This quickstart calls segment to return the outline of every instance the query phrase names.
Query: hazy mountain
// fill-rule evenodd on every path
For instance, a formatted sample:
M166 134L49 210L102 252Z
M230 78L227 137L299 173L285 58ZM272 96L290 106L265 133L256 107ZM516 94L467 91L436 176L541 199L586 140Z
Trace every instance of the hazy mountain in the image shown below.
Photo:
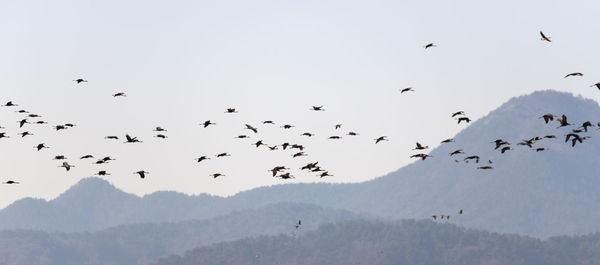
M426 218L435 214L448 214L452 216L451 221L462 225L494 231L517 233L542 237L566 234L582 234L600 231L600 212L594 210L600 201L596 188L600 183L597 173L600 169L600 164L595 162L600 146L597 128L593 127L588 134L591 138L573 147L564 142L564 135L588 119L595 124L600 118L600 108L595 101L553 91L542 91L514 98L467 127L455 137L456 142L442 145L431 151L432 158L416 162L375 180L356 184L294 184L259 188L226 198L202 195L190 197L172 192L160 192L140 198L121 193L103 181L96 179L85 179L55 200L48 202L25 199L17 202L0 212L0 226L6 229L21 228L66 231L92 231L126 223L175 221L206 218L238 210L260 207L273 202L301 202L391 218ZM566 114L570 122L577 125L559 128L556 121L546 124L538 117L549 112L559 115ZM558 139L542 139L533 146L549 149L541 152L516 144L521 140L551 134ZM462 148L468 155L477 154L482 158L479 164L463 162L464 155L450 157L447 153ZM490 142L499 138L509 141L514 149L501 155ZM478 166L486 165L492 159L494 170L477 170ZM457 216L458 209L464 209L465 215ZM437 143L422 143L430 146Z
M235 264L259 264L263 265L274 264L318 265L337 264L381 264L466 265L506 264L517 265L531 265L596 264L600 254L600 235L552 238L544 241L532 238L514 235L504 235L472 230L466 230L453 225L443 224L435 224L430 221L406 221L393 223L358 221L351 221L342 223L326 225L299 237L281 236L264 236L217 244L189 251L181 256L172 256L159 260L158 265Z
M39 231L16 230L0 232L0 264L76 265L85 264L120 264L124 265L139 264L148 264L164 256L175 253L182 253L187 250L217 242L229 241L257 235L300 234L317 228L321 224L355 219L359 217L346 211L330 210L312 205L288 203L280 203L253 210L237 212L207 220L197 220L174 223L146 224L124 225L92 233L51 233ZM294 226L300 217L306 219L298 230Z

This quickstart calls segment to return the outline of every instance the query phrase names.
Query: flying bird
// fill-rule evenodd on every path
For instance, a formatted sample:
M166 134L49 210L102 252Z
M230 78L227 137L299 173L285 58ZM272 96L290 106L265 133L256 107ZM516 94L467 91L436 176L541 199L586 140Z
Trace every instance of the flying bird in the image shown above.
M453 113L451 117L454 118L456 116L461 115L465 115L465 112L463 111L458 111L454 113Z
M335 127L336 130L341 128L342 126L342 124L336 124Z
M91 155L85 155L79 158L82 159L86 159L93 158L93 156Z
M423 146L418 142L416 142L416 148L412 149L415 150L424 150L429 148L429 146Z
M544 119L544 120L546 124L550 121L553 121L554 117L554 115L550 113L546 114L545 114L538 118L540 119Z
M565 78L572 76L583 76L583 74L579 72L573 72L575 73L570 73L566 75L565 75L564 79Z
M454 151L448 154L450 154L450 156L451 156L459 154L464 154L463 150L461 149L459 149Z
M405 92L409 92L410 91L414 92L415 91L411 88L413 87L406 87L408 88L400 89L401 94Z
M143 170L139 170L141 171L134 172L133 174L137 174L141 177L140 178L144 179L147 173L148 174L150 173Z
M597 83L592 85L589 87L593 87L596 86L600 91L600 82Z
M542 31L540 31L541 39L542 40L549 42L551 42L550 38L545 35Z
M486 170L493 169L493 167L491 166L480 166L482 167L478 167L477 169Z
M114 97L126 97L126 94L123 92L119 92L112 95Z
M42 143L34 147L35 149L36 147L37 151L39 151L44 148L50 148L44 145L46 144Z
M131 137L130 135L126 134L126 142L123 143L144 143L136 138L138 137Z
M216 123L213 123L209 120L205 121L205 122L200 125L203 125L205 129L207 127L210 125L216 125Z
M160 127L156 127L153 131L160 132L166 132L167 130L159 126Z
M19 182L11 180L7 180L9 181L3 182L3 184L10 184L8 185L13 184L21 184Z
M216 157L221 157L232 156L230 154L226 153L219 153L221 154L217 154Z
M208 175L211 176L216 179L217 178L221 176L226 176L223 174L219 173L216 173Z
M433 43L429 43L425 45L424 48L427 49L432 47L436 47L438 46Z
M562 117L558 118L557 117L557 121L561 124L559 125L561 126L557 127L558 128L566 126L573 125L567 122L567 118L566 115L563 114Z
M8 101L8 102L3 105L3 106L8 107L19 106L11 101Z
M376 144L377 144L382 141L388 141L387 136L381 136L379 137L375 139L374 139Z
M67 163L69 162L64 161L66 162L63 162L61 166L58 167L62 167L66 169L66 171L69 171L72 167L76 167Z
M226 108L228 109L224 112L227 113L238 113L235 108Z
M81 78L77 79L72 81L77 82L75 83L79 84L83 82L88 82L88 81Z
M259 132L258 131L257 128L254 127L248 124L245 124L246 128L247 129L248 129L254 132L255 133Z
M210 159L210 158L206 156L202 156L194 160L197 160L198 163L203 162L201 161L206 160Z
M312 110L315 111L324 111L325 109L324 110L323 106L312 106Z
M348 132L347 135L351 136L355 136L360 135L358 133L354 132L350 131L352 132Z
M458 124L459 124L463 121L467 122L465 123L470 123L471 121L471 119L467 117L460 117L456 120L458 120Z

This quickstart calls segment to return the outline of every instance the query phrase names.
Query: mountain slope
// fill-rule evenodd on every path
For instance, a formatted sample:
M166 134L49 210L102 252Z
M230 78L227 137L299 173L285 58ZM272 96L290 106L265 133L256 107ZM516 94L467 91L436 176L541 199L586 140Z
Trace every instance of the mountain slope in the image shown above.
M600 256L600 234L582 237L561 237L542 241L538 239L513 235L503 235L466 229L446 224L435 224L430 221L407 221L392 223L365 221L350 221L341 223L325 225L300 237L278 236L267 236L244 239L232 242L221 243L192 250L181 256L173 255L159 260L157 265L226 264L309 264L313 265L328 264L399 264L452 265L456 264L471 265L501 264L530 265L595 264Z
M259 188L225 198L204 195L191 197L171 192L161 192L139 198L121 194L103 195L114 191L105 191L95 195L90 190L95 189L97 179L84 180L58 199L48 202L26 200L17 202L0 212L0 226L6 229L19 228L67 231L93 231L120 224L147 222L160 222L207 218L238 210L260 207L277 202L298 202L392 218L428 218L432 215L446 214L452 216L452 221L465 226L501 232L508 232L543 237L567 234L582 234L600 231L600 212L594 210L600 201L596 188L600 185L596 172L600 172L600 163L595 162L600 146L597 127L583 134L592 137L573 147L564 142L564 135L588 119L595 124L600 117L600 108L595 101L553 91L542 91L514 98L475 122L455 136L456 143L443 144L431 151L432 158L415 162L387 175L368 182L352 184L293 184ZM557 115L566 114L575 125L557 129L557 121L546 124L538 117L549 112ZM541 152L516 144L521 140L550 134L556 135L557 139L542 139L533 146L549 149ZM461 148L468 155L480 155L480 164L463 162L465 155L450 157L448 153ZM510 142L513 149L501 155L490 142L499 138ZM494 170L477 170L479 166L485 165L492 159ZM85 196L98 196L107 200L91 200ZM458 209L464 209L465 215L457 216ZM79 209L73 213L66 214L72 208ZM114 202L109 198L123 196Z
M0 232L0 264L37 264L41 265L96 264L147 264L169 254L182 253L187 250L217 242L229 241L252 236L287 234L293 235L316 229L321 224L357 219L358 216L346 211L338 211L326 209L317 206L304 204L280 203L252 210L236 212L208 220L194 220L174 223L124 225L92 233L76 233L72 234L17 230ZM300 230L294 227L299 218L306 218Z

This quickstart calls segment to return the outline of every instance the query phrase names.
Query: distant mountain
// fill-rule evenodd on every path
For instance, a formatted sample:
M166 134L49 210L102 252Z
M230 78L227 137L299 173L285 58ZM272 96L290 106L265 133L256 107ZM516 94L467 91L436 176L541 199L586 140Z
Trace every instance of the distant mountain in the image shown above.
M102 180L85 179L56 199L49 202L27 199L16 202L0 212L0 227L7 229L21 228L51 231L94 231L121 224L148 222L161 222L208 218L238 210L251 209L277 202L297 202L315 204L326 207L391 218L428 218L432 215L451 215L451 221L469 227L541 237L568 234L583 234L600 231L600 212L595 210L600 203L600 195L596 190L600 183L600 163L596 162L600 146L597 127L592 127L589 132L579 135L592 137L573 147L564 141L564 135L588 120L595 124L600 120L600 108L595 101L556 91L541 91L514 98L482 118L472 123L457 135L454 143L443 144L431 151L432 157L424 161L417 161L392 173L368 182L353 184L292 184L258 188L225 198L204 195L191 197L173 192L160 192L140 198L120 192ZM547 125L538 117L547 113L567 115L569 122L576 125L559 128L556 120ZM544 135L555 135L557 139L544 139L536 142L534 146L548 149L540 152L516 144L522 140ZM509 141L513 149L501 155L490 142L499 138ZM463 161L465 155L450 157L448 153L461 148L468 155L480 155L480 163ZM488 160L493 161L493 170L476 169L488 164ZM464 210L463 216L457 214L460 209ZM437 143L423 143L431 146Z
M294 264L299 265L318 265L341 264L369 265L374 264L386 265L407 264L438 265L492 265L500 264L523 265L572 265L597 264L600 257L600 234L581 237L560 237L542 241L538 239L513 235L503 235L461 228L447 224L436 224L430 221L408 221L393 223L366 221L350 221L342 223L325 225L318 229L298 237L283 236L264 236L217 244L188 251L183 255L174 255L159 260L157 265L235 264L278 265Z
M161 257L176 253L182 253L187 250L217 242L230 241L252 236L285 234L295 236L317 228L324 223L332 223L360 218L346 211L329 210L317 206L304 204L280 203L257 209L237 212L207 220L197 220L172 223L123 225L93 233L77 233L73 234L20 230L0 232L0 264L76 265L85 264L117 264L121 265L142 264L147 265ZM294 226L300 218L306 218L299 230Z

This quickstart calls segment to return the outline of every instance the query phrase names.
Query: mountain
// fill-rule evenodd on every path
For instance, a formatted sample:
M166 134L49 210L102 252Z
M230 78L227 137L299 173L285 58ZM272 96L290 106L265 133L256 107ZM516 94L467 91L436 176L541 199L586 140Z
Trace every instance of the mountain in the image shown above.
M306 231L317 229L319 225L355 219L360 217L349 212L331 210L312 205L287 203L279 203L256 209L237 212L207 220L195 220L173 223L123 225L92 233L52 233L28 230L0 231L0 264L76 265L83 264L147 264L170 254L181 253L187 250L217 242L230 241L252 236L286 234L291 235L302 234ZM294 228L299 218L307 218L300 229Z
M559 237L542 241L538 239L514 235L497 234L461 228L450 224L435 224L430 221L376 222L372 221L350 221L341 223L325 225L316 230L297 237L285 236L263 236L216 244L188 251L183 255L173 255L159 260L157 265L227 264L256 264L266 265L275 264L279 265L292 264L302 265L351 264L359 265L364 264L412 264L435 265L485 265L500 264L523 265L556 265L571 264L575 265L596 264L600 254L600 234L576 237Z
M192 197L172 192L159 192L140 198L120 192L99 179L85 179L56 199L48 202L28 199L18 201L0 212L0 227L7 229L21 228L51 231L94 231L121 224L148 222L167 222L208 218L238 210L251 209L278 202L294 202L315 204L334 209L343 209L359 213L390 218L428 218L432 215L451 215L451 221L464 226L500 232L516 233L540 237L574 234L583 234L600 231L600 212L594 210L600 202L596 187L600 185L596 172L600 172L600 163L595 162L600 146L597 127L580 134L592 137L573 147L564 141L564 135L589 120L595 124L600 114L600 108L596 101L554 91L540 91L512 99L484 117L472 123L454 137L455 142L441 145L429 152L433 157L413 163L387 175L367 182L351 184L292 184L258 188L225 198L204 195ZM570 122L576 125L559 128L556 120L547 125L539 117L545 113L565 114ZM540 152L516 144L522 140L544 135L555 135L557 139L544 139L536 142L534 146L548 149ZM500 138L509 141L513 149L501 155L491 142ZM465 155L450 157L448 153L461 148L468 155L480 155L480 163L463 161ZM493 170L481 170L476 168L488 164L488 160L493 161ZM464 215L458 215L459 208L464 210Z

